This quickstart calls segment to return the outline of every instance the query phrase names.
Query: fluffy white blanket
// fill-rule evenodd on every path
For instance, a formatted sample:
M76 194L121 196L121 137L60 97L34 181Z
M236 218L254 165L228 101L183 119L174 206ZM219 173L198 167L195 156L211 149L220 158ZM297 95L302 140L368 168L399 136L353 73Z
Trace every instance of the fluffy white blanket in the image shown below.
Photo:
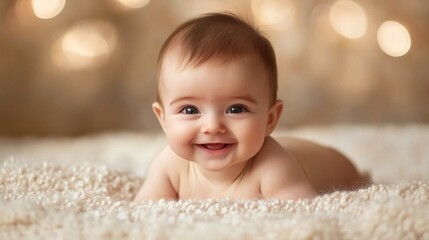
M339 126L283 130L276 133L299 136L333 146L352 158L360 170L369 172L375 184L365 189L347 192L336 192L308 200L293 201L263 200L240 201L228 199L191 201L160 201L135 204L130 201L143 181L147 166L153 156L166 142L161 134L135 133L112 133L73 138L27 138L16 139L0 138L0 239L254 239L429 239L429 125L409 125L403 126L389 125L385 126Z

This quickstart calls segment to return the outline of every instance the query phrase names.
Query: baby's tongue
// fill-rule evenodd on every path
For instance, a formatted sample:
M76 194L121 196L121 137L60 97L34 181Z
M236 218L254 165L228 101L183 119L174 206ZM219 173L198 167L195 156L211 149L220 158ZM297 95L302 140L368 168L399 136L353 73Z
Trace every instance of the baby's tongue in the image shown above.
M204 147L210 150L218 150L222 149L227 145L225 144L218 143L214 144L204 144Z

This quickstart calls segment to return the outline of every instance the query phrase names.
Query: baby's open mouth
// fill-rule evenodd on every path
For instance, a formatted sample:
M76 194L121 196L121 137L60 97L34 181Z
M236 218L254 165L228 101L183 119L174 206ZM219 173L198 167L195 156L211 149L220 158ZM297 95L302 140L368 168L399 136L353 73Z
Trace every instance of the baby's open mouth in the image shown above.
M221 150L226 148L231 145L230 144L218 143L212 143L208 144L200 144L201 147L206 149L209 150L214 151Z

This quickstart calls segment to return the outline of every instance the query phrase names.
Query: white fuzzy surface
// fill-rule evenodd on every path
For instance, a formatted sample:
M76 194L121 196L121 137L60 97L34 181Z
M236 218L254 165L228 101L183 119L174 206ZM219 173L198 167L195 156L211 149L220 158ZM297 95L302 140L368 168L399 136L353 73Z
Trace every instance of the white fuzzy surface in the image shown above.
M144 179L145 172L150 159L166 144L162 134L132 133L110 133L74 138L32 138L18 139L0 138L0 239L285 239L429 239L429 125L350 126L310 127L292 130L278 130L275 135L289 134L314 140L335 147L350 157L360 170L369 172L376 184L364 189L348 192L336 192L308 200L282 202L277 200L254 200L242 201L229 199L190 201L160 201L135 204L130 201Z

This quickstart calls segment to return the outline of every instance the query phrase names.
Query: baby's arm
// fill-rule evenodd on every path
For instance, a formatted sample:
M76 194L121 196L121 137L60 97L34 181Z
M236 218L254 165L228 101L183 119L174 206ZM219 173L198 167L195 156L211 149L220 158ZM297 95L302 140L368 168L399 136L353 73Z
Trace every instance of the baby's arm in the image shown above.
M263 149L263 153L259 156L264 158L261 162L261 167L260 171L261 175L261 194L265 199L274 198L282 200L295 200L303 198L313 198L317 196L317 192L309 182L302 168L296 160L287 153L285 149L281 146L273 139L269 139L268 146Z
M134 202L139 202L145 200L173 199L177 199L177 194L173 186L171 179L171 162L174 159L168 158L168 150L164 149L152 162L150 166L145 179L143 185L139 191L134 199Z

